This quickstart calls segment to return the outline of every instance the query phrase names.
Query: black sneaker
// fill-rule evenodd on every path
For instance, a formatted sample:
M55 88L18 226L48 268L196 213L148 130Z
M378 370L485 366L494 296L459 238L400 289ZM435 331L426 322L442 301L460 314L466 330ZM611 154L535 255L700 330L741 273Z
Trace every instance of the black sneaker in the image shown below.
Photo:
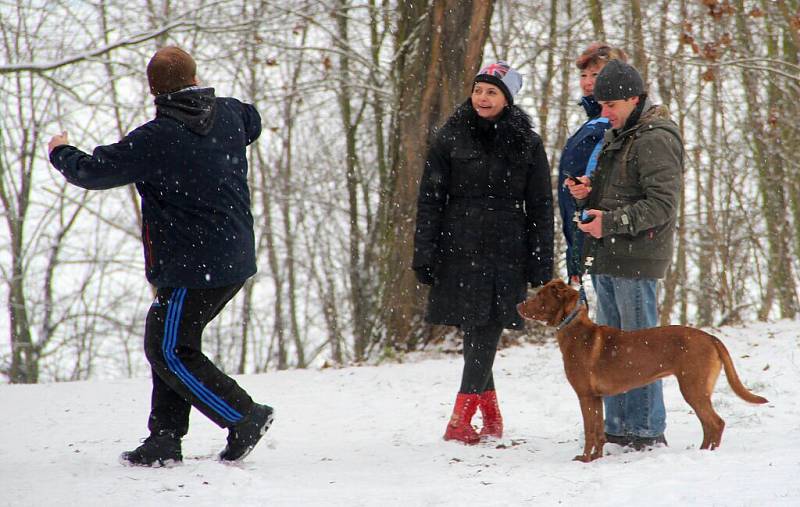
M668 446L667 442L663 434L655 437L643 437L633 436L630 446L637 451L641 451L650 449L659 445Z
M182 462L181 439L171 432L163 432L158 434L152 434L144 440L142 444L134 450L123 452L120 456L120 461L123 465L130 466L137 466L158 467L175 465Z
M246 457L253 449L272 424L274 417L272 408L266 405L254 404L250 412L236 425L230 428L226 446L219 455L219 459L223 461L239 461Z

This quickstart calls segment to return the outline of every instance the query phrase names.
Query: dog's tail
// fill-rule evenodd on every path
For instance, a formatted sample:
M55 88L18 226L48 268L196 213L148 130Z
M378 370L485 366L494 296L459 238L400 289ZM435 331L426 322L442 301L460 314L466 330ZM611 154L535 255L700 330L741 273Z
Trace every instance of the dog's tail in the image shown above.
M768 402L768 400L749 391L742 383L734 367L732 360L728 351L724 344L718 338L711 336L712 340L717 350L724 367L726 377L731 388L739 397L748 402L756 404L763 404Z

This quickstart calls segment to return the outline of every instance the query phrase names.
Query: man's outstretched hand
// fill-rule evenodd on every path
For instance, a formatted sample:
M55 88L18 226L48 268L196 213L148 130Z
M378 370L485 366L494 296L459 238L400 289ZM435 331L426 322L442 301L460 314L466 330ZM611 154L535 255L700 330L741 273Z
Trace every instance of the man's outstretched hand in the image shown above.
M52 137L48 144L48 154L52 153L55 148L59 146L69 144L68 138L68 134L65 130L63 132Z

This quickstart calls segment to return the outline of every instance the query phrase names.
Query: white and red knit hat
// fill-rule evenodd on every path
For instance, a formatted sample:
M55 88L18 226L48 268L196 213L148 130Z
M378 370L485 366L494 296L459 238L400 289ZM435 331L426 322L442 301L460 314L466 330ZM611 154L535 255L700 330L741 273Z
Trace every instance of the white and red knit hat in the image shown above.
M514 98L522 86L522 76L507 63L503 61L498 61L482 68L474 78L474 82L485 82L497 86L504 94L509 104L514 104Z

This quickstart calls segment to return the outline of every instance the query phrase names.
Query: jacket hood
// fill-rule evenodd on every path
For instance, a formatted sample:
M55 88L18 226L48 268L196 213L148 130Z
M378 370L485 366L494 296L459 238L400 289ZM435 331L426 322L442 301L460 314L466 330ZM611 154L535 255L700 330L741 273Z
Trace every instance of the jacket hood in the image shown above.
M191 132L204 136L208 134L214 125L216 106L215 90L211 88L202 88L192 87L179 91L155 96L156 117L163 116L172 118L183 124Z
M646 128L660 128L668 131L680 139L681 137L676 123L671 119L671 115L667 107L663 105L655 105L644 111L636 129L640 131Z
M667 107L663 105L651 105L650 108L645 110L640 119L639 125L646 125L659 120L666 120L671 122L671 115Z
M653 105L649 98L645 102L640 116L634 125L628 127L623 130L609 129L606 133L605 141L608 142L621 139L647 128L661 128L668 131L680 139L681 137L677 125L671 120L671 116L667 107L663 105Z

